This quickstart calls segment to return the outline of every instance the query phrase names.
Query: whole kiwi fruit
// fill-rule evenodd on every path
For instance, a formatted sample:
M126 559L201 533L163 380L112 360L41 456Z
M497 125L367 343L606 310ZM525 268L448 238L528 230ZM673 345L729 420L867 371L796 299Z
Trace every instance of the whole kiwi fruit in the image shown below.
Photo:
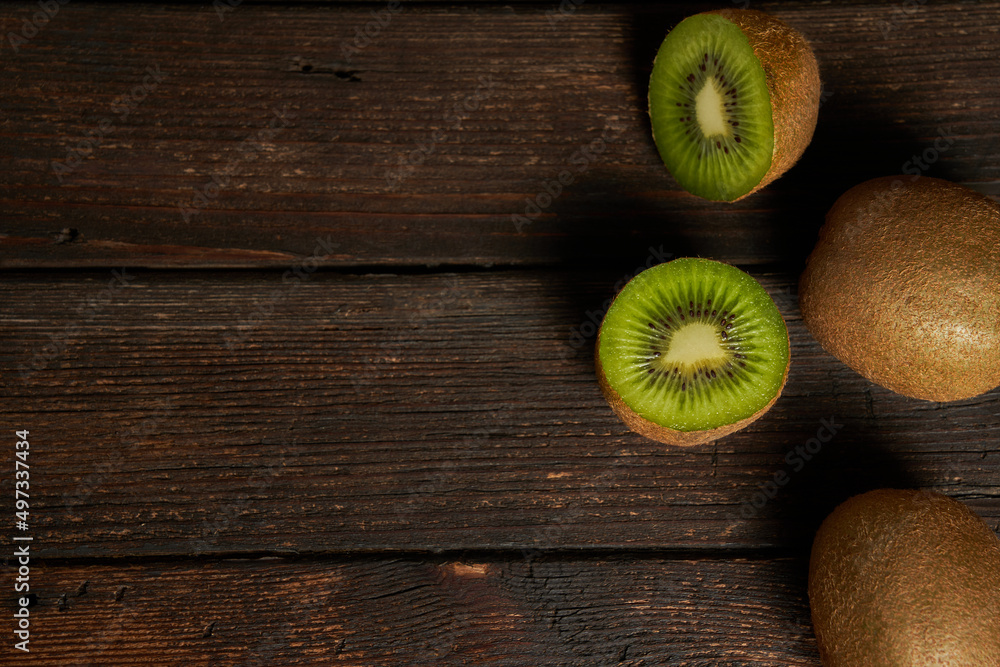
M928 176L916 180L882 177L857 185L839 198L829 212L800 281L800 304L803 320L814 337L829 352L873 382L909 397L935 401L952 401L979 395L1000 385L1000 207L988 197L962 186Z
M666 36L655 59L649 85L649 110L653 136L662 160L680 186L691 193L709 200L735 201L764 187L791 167L810 143L816 124L821 93L818 63L808 41L800 32L772 15L756 10L730 8L701 13L684 19Z
M823 664L827 667L997 667L1000 663L1000 538L966 505L938 493L910 490L881 489L853 497L834 510L817 532L810 559L808 590L814 628Z

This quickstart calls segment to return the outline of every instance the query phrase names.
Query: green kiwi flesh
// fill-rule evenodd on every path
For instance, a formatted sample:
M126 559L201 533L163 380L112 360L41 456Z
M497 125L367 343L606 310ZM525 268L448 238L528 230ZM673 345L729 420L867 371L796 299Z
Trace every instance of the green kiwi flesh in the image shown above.
M654 139L664 163L681 186L689 192L707 199L730 201L749 193L764 177L771 165L774 142L774 130L765 72L745 34L736 24L719 15L699 14L683 20L665 38L655 60L649 88L649 107Z
M754 278L730 265L706 259L682 258L645 270L630 281L615 298L602 323L595 352L598 377L608 403L632 430L667 444L688 445L707 442L745 426L766 412L779 396L787 377L790 356L787 329L774 301Z
M910 490L881 489L853 497L834 510L819 529L813 545L809 569L808 594L819 651L825 667L995 667L1000 664L1000 541L991 528L964 504L938 493Z

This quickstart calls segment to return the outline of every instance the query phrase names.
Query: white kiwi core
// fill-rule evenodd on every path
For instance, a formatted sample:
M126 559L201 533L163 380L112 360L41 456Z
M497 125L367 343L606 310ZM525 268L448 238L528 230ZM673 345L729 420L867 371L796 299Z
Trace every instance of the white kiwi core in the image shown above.
M719 135L728 137L731 133L730 125L724 109L725 100L715 77L709 76L695 98L695 112L698 124L706 139Z
M722 366L729 360L730 356L720 339L717 327L707 323L698 322L684 325L670 338L668 350L658 358L663 367L679 366L688 369L717 366Z

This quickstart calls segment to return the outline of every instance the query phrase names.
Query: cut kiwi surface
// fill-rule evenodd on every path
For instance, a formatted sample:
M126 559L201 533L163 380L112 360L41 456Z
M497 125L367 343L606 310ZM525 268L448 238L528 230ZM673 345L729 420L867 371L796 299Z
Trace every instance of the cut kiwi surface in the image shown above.
M650 82L650 108L654 138L664 163L682 186L693 194L712 200L731 200L747 193L764 177L770 167L774 142L774 131L765 73L747 38L736 24L718 15L702 14L687 18L668 34L659 51Z
M654 62L649 89L649 110L654 140L662 160L682 188L708 200L733 201L756 191L786 171L801 156L812 137L818 111L820 91L818 65L806 39L788 25L761 11L732 9L700 14L684 19L665 37Z
M683 258L648 269L631 280L616 297L603 320L595 350L598 379L610 405L629 427L646 436L667 444L691 445L712 440L749 425L768 410L780 394L786 380L789 363L789 346L786 326L773 300L754 278L732 266L707 259Z

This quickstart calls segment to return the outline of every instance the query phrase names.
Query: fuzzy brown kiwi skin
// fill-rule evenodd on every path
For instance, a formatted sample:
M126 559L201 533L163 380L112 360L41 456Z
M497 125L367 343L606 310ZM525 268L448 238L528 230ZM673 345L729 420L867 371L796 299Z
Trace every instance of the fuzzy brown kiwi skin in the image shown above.
M708 443L745 428L768 412L780 396L787 380L790 362L786 365L782 381L775 395L768 404L749 417L734 423L707 430L685 432L671 429L648 420L632 410L610 384L605 373L599 356L601 336L599 331L594 352L596 371L599 385L605 398L614 412L626 425L630 430L653 440L664 444L685 447Z
M812 619L824 667L994 667L1000 664L1000 541L987 524L965 505L941 494L924 491L881 489L853 497L834 510L817 532L810 557L808 590Z
M800 32L769 14L757 10L729 8L705 12L721 16L737 25L747 37L751 47L764 69L771 103L774 132L774 144L771 166L759 183L747 193L732 201L737 201L758 191L783 174L797 162L811 141L817 121L821 92L821 84L817 60L809 43Z
M800 281L800 307L806 327L826 350L866 378L901 395L924 400L945 402L970 398L1000 386L1000 207L987 197L962 186L933 178L884 177L862 183L842 195L830 210Z

